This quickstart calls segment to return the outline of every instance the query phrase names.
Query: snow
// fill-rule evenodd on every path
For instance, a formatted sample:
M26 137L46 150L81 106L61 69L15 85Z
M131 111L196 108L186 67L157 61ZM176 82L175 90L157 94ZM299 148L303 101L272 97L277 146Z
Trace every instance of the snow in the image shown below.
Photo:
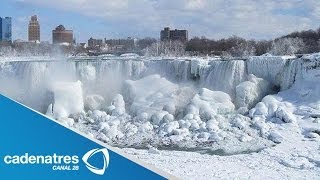
M108 110L109 108L111 114L114 116L119 116L124 114L125 112L125 103L122 95L120 94L116 94L112 102L111 101L111 106L108 107Z
M237 107L241 108L250 109L262 99L263 97L272 92L272 87L269 82L261 78L258 78L252 74L251 73L248 77L248 81L243 82L236 86L236 98L235 100Z
M318 179L320 172L320 155L319 151L320 133L320 54L305 55L300 58L269 55L250 57L245 60L223 60L219 59L182 57L178 58L112 57L104 62L99 59L90 61L77 60L61 62L25 62L19 61L1 62L0 67L0 84L9 84L4 80L9 79L12 84L6 88L0 86L0 92L11 92L11 96L26 104L34 104L38 107L45 107L47 114L70 127L78 129L91 136L110 145L118 147L123 151L184 179ZM39 93L38 99L34 100L25 97ZM20 90L17 92L7 91L16 88Z
M68 115L79 113L83 111L84 109L83 97L82 92L81 81L76 81L78 82L62 82L54 83L51 88L50 91L53 93L54 97L54 101L51 105L50 103L47 113L47 115L57 119L66 118L70 116Z
M231 122L234 126L240 129L244 129L252 125L260 130L264 137L276 143L277 145L264 149L259 152L246 154L241 154L229 156L222 156L213 154L205 154L194 152L162 150L160 155L151 153L146 150L126 149L121 149L126 153L133 155L139 159L154 165L174 175L183 179L261 179L319 179L320 169L320 160L319 145L320 139L319 112L320 108L319 79L319 68L315 67L315 63L312 59L303 65L306 67L313 67L311 71L307 70L304 75L297 78L295 84L288 90L282 91L275 95L269 95L263 98L250 112L251 119L247 117L239 115ZM208 120L206 126L215 131L219 130L218 122L214 120ZM251 141L254 137L247 135L242 136L241 141Z
M210 119L215 115L220 114L225 114L229 113L233 111L235 107L234 106L229 95L223 92L219 91L211 91L205 88L202 88L199 93L195 95L192 99L190 104L189 105L189 109L187 110L187 114L191 114L195 116L199 115L202 121L206 121Z
M130 111L134 114L138 115L142 113L146 113L147 118L151 117L152 113L159 111L163 109L165 105L169 106L173 103L174 99L172 98L172 94L177 90L178 86L157 75L151 75L137 81L128 80L125 82L124 89L126 89L125 93L126 97L126 101L131 104Z
M243 154L228 156L223 156L183 151L160 150L161 154L156 154L152 153L147 150L139 150L130 148L118 149L122 151L157 167L182 179L319 179L320 168L319 167L320 160L319 162L320 155L317 150L319 147L319 141L310 141L295 135L295 142L283 143L279 144L271 148L263 150L257 153Z
M92 81L96 79L96 72L95 67L91 66L93 65L89 65L87 66L81 67L80 72L80 78L84 81Z
M245 62L242 60L234 60L230 61L210 61L209 66L207 66L204 70L202 65L201 67L200 65L201 70L200 77L200 83L202 86L212 90L222 91L228 93L233 99L235 96L235 87L246 79L246 73Z
M85 98L84 105L86 109L91 110L99 110L103 107L105 103L105 99L102 96L94 94L95 95L89 95Z
M281 83L281 79L279 79L279 74L284 70L287 60L283 58L280 56L265 56L261 57L259 56L249 57L247 64L247 69L249 74L253 74L258 77L266 80L275 85L280 85Z
M121 54L120 57L132 58L136 58L140 57L138 54L134 53L124 53L126 54Z

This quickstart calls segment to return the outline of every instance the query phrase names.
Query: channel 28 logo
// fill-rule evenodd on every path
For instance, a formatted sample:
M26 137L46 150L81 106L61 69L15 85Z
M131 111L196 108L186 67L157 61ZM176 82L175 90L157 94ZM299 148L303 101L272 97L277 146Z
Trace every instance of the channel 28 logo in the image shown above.
M99 175L103 175L105 172L105 171L109 164L109 154L107 149L105 148L100 149L96 148L89 151L82 157L82 159L88 169L92 172ZM103 154L103 166L102 168L98 168L94 166L89 163L88 164L88 159L89 161L90 157L100 152Z

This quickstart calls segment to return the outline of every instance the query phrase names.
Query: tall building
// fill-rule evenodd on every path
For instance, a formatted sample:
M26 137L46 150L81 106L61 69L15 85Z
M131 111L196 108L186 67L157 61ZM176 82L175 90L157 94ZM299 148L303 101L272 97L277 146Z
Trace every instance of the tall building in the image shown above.
M32 15L30 22L29 20L28 33L28 40L33 42L40 41L40 25L39 23L36 15L34 15L33 17Z
M7 17L3 18L0 17L0 41L12 42L12 19L11 17Z
M186 30L180 30L174 29L176 30L170 30L170 28L169 27L165 27L160 33L160 37L161 41L176 41L187 42L188 40L188 31Z
M66 30L64 26L62 25L60 25L56 27L55 30L52 31L52 36L53 44L59 44L64 43L73 44L73 31L71 30Z

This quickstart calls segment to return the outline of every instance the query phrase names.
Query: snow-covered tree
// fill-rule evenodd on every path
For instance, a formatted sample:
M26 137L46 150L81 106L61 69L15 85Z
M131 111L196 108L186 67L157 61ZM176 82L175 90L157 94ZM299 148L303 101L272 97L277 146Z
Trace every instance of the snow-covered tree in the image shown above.
M272 45L272 47L270 51L271 54L276 55L292 55L296 53L300 52L304 49L305 45L302 39L298 38L280 38L282 39L275 40Z
M231 48L229 52L233 57L246 57L255 55L256 50L255 47L255 43L252 41L245 41L243 42L242 42Z
M0 47L0 56L14 56L16 54L16 50L14 49L10 46L4 46Z
M160 41L162 42L157 42L148 47L143 50L145 55L148 56L181 56L185 55L185 44L179 41Z

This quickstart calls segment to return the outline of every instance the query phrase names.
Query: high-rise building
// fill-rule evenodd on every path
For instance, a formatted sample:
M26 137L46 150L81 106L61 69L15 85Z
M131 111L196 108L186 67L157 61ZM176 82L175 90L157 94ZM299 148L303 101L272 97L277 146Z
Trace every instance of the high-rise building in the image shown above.
M34 15L33 17L32 15L30 22L29 20L28 33L28 40L33 42L40 41L40 25L39 23L36 15Z
M160 33L160 37L161 41L176 41L187 42L188 40L188 31L186 30L180 30L176 29L171 31L169 27L165 27Z
M62 25L60 25L56 27L55 30L52 31L52 36L53 44L60 44L64 43L73 44L73 31L71 30L66 30L64 26Z
M12 19L11 17L7 17L3 18L0 17L0 41L12 42Z

